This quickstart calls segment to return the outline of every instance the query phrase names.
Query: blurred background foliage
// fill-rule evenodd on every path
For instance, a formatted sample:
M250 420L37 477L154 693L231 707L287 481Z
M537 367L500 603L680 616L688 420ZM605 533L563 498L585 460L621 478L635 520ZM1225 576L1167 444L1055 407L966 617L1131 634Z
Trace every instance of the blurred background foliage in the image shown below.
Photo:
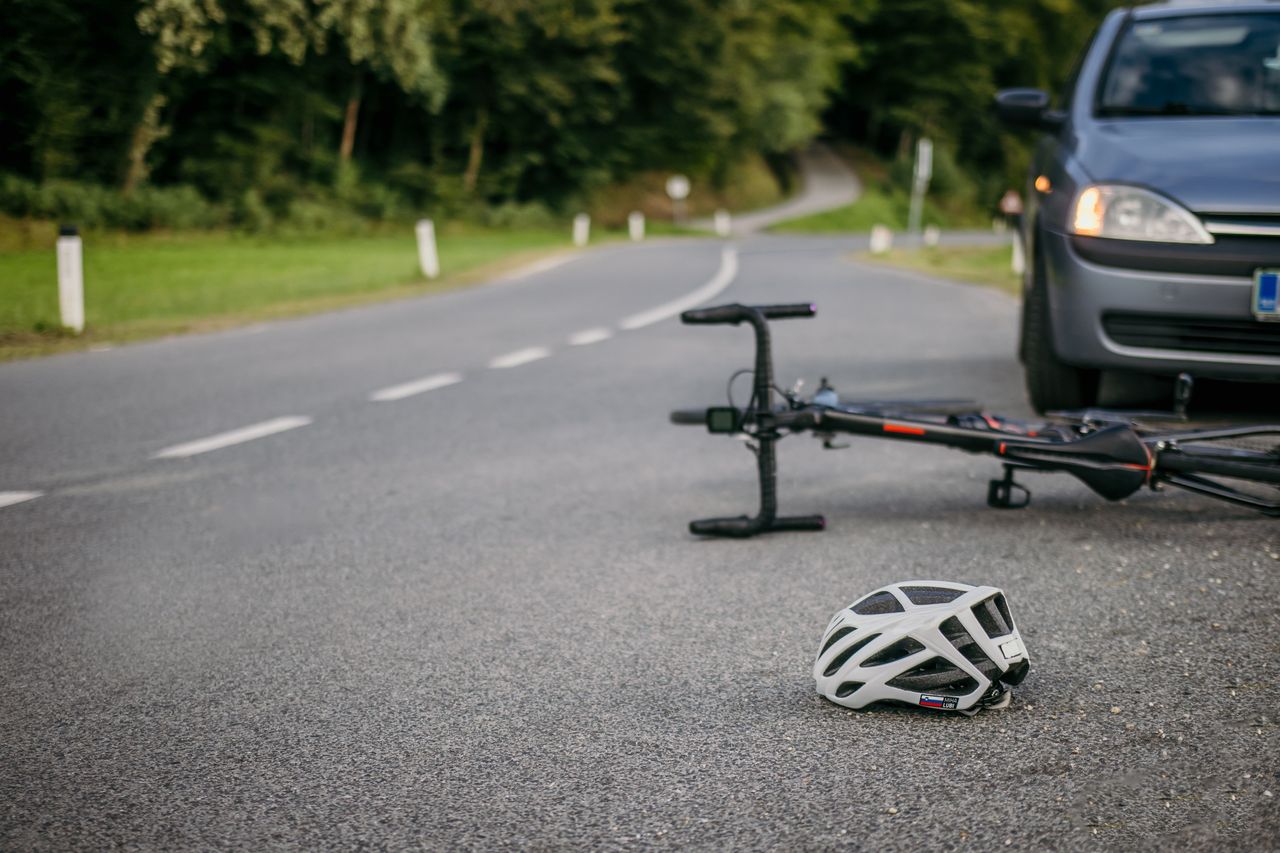
M915 138L926 133L940 144L936 188L954 203L988 210L1006 187L1019 184L1028 140L1006 132L994 122L990 99L1000 85L1060 85L1088 34L1115 0L7 0L0 35L0 211L14 217L74 220L83 226L132 229L270 228L337 229L429 213L497 224L545 225L553 214L584 204L643 205L658 176L681 170L737 205L763 202L762 171L785 185L788 153L822 135L887 161L889 178L905 172Z

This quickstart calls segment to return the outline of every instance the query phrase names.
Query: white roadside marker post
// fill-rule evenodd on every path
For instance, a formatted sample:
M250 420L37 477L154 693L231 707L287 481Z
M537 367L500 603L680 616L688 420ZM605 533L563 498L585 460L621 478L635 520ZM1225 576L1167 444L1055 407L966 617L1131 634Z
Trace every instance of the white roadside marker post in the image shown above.
M82 253L82 241L75 226L62 225L56 244L58 287L61 325L72 330L78 334L83 331L85 323Z
M417 240L420 265L423 275L430 279L438 278L440 272L434 225L433 221L429 219L424 219L417 222L415 229Z
M1026 263L1025 252L1021 236L1018 232L1015 231L1012 243L1011 270L1014 274L1020 276L1025 273Z
M923 242L926 247L935 247L939 245L941 233L939 227L931 225L925 228L923 234Z
M933 145L931 140L927 138L918 139L912 191L909 212L908 232L915 234L920 232L924 200L932 174L933 156Z
M637 211L629 214L628 219L628 224L630 239L635 242L643 241L645 237L645 215L641 212Z
M886 226L882 225L876 225L872 228L870 240L870 251L874 254L884 254L890 251L892 247L893 237L891 230Z
M731 217L729 211L722 209L717 209L714 215L714 229L716 234L721 237L728 237L731 233Z
M589 240L590 224L590 216L585 213L581 213L575 216L573 223L573 241L574 245L581 248L586 246Z

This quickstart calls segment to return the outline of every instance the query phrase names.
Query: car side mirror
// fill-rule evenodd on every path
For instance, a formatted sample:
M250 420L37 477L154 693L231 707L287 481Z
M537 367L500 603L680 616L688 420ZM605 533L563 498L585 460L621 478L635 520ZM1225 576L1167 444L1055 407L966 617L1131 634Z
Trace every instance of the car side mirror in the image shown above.
M1065 123L1066 114L1060 111L1050 110L1050 96L1042 90L1029 88L1014 88L999 91L996 96L996 113L1001 120L1009 126L1048 130L1056 130Z

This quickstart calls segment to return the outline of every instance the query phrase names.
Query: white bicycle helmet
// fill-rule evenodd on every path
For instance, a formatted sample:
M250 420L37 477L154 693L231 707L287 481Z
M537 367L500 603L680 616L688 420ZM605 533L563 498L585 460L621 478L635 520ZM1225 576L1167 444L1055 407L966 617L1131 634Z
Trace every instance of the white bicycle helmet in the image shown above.
M1011 687L1023 681L1029 669L1029 659L1002 590L988 586L977 587L941 581L909 581L889 585L862 598L835 614L825 632L813 669L818 692L834 703L856 709L884 701L972 715L982 708L1004 708L1011 702Z

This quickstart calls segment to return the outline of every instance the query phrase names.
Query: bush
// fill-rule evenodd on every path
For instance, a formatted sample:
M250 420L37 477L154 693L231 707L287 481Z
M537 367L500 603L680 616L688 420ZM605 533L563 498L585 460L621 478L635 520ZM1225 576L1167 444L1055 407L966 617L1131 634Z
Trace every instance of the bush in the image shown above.
M251 231L264 231L270 228L273 222L273 217L270 210L257 190L249 189L242 193L236 202L233 213L235 223L245 229Z
M526 229L551 228L556 225L556 217L546 206L536 203L526 203L506 202L485 209L481 217L483 224L495 228Z
M302 232L326 232L357 233L368 224L349 208L329 201L302 198L294 200L289 206L286 221L285 230Z
M209 229L226 223L226 216L224 211L210 203L192 187L183 185L172 187L160 187L146 186L138 188L130 195L119 200L120 214L124 221L119 226L134 230L164 228L184 230Z
M86 228L116 228L135 231L159 228L188 229L210 228L222 224L226 218L223 211L210 203L191 186L159 187L143 186L126 196L114 189L94 184L60 180L39 184L11 175L5 175L0 180L0 210L15 217L53 220Z
M230 195L225 203L212 202L192 185L159 186L143 185L127 196L108 186L60 179L39 184L15 175L0 173L0 213L21 220L37 220L73 224L83 229L117 229L136 232L161 229L200 230L231 226L250 232L278 231L355 233L381 222L406 223L422 216L475 223L497 228L532 229L556 227L556 214L543 204L507 202L488 207L463 190L460 183L420 171L400 169L391 183L362 179L353 165L343 169L334 186L303 186L284 178L267 180L258 186Z

